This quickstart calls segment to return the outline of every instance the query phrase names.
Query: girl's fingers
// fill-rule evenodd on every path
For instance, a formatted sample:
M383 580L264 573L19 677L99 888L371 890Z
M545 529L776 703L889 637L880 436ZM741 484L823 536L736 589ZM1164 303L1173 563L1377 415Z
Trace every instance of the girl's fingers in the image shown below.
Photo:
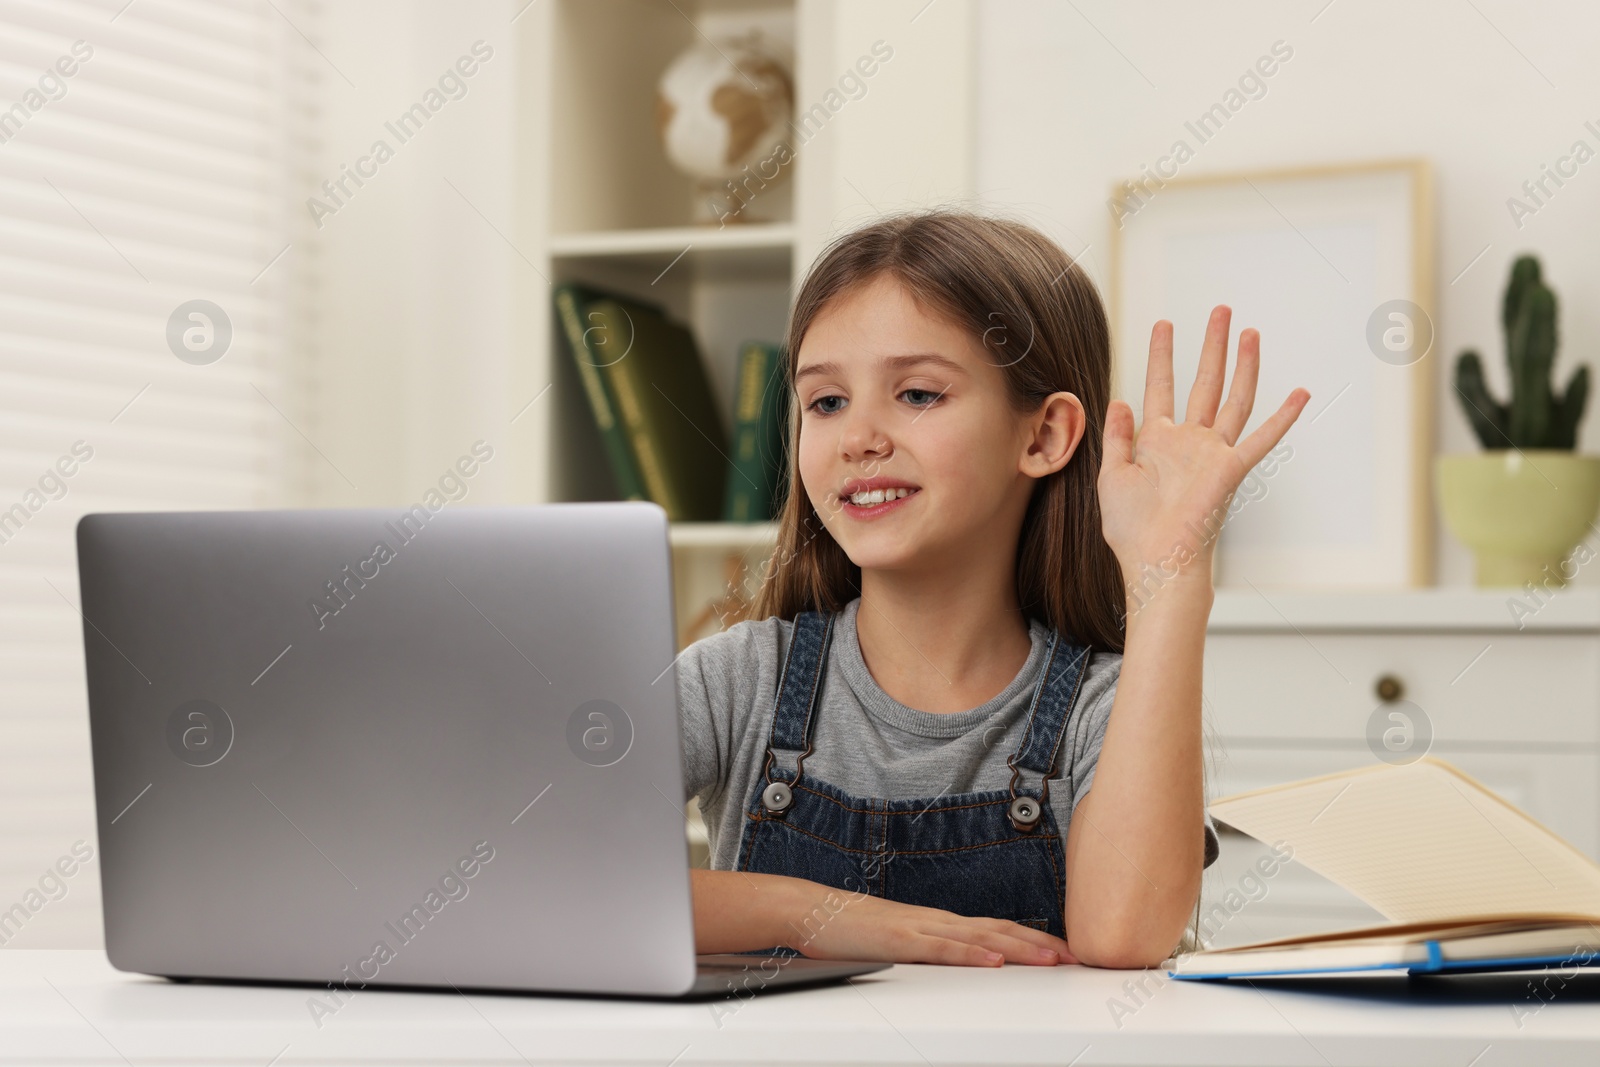
M1103 453L1102 462L1114 465L1132 463L1134 454L1134 417L1130 406L1123 400L1113 400L1108 407L1103 434Z
M1231 319L1231 309L1225 305L1217 305L1210 316L1194 383L1189 393L1185 420L1208 426L1212 425L1221 398L1226 369L1226 357Z
M1146 422L1162 416L1170 418L1174 411L1173 372L1173 324L1167 320L1159 320L1153 327L1150 344L1146 375L1143 410Z
M1024 940L1035 946L1053 950L1061 954L1070 954L1067 942L1047 932L1007 920L989 918L977 920L990 930L1012 937Z
M1054 966L1061 962L1061 952L1053 948L1045 948L1024 939L1004 934L986 933L981 936L978 942L992 951L997 951L1003 954L1007 962L1023 965L1040 966Z
M1077 962L1065 941L1046 932L1005 920L975 918L968 920L941 923L929 929L939 936L981 945L993 951L1001 951L1009 962L1033 965L1054 965L1060 962Z
M1214 426L1229 444L1235 443L1247 423L1252 410L1259 372L1259 331L1247 329L1240 333L1237 357L1227 399L1217 416Z
M1286 433L1296 420L1311 396L1304 388L1295 388L1283 403L1280 408L1237 446L1237 453L1247 471L1259 463Z
M1042 966L1078 962L1065 940L1047 932L1007 920L992 917L966 916L938 909L896 904L890 906L895 912L904 912L906 921L891 925L890 956L899 961L975 966L997 966L1004 962Z
M967 966L1000 966L1005 962L1002 956L983 946L934 934L920 935L911 950L918 962Z

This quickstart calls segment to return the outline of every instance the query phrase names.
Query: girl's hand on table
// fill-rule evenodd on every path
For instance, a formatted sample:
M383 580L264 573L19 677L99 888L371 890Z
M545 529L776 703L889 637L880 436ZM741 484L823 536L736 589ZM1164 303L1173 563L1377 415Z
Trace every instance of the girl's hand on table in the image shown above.
M803 921L792 925L797 935L786 943L809 958L984 966L999 966L1006 963L1046 966L1077 962L1063 938L1007 920L964 916L943 910L900 903L866 895L851 894L814 883L815 889Z

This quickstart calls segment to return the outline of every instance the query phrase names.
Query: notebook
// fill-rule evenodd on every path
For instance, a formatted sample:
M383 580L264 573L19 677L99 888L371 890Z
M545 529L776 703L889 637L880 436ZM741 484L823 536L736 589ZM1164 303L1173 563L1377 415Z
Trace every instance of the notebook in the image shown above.
M1192 979L1250 977L1389 970L1419 973L1590 964L1600 957L1600 866L1542 825L1446 761L1427 757L1405 766L1377 765L1244 793L1213 802L1211 817L1259 840L1290 844L1294 859L1346 889L1386 917L1388 923L1332 933L1283 938L1223 949L1180 954L1163 964L1171 977Z

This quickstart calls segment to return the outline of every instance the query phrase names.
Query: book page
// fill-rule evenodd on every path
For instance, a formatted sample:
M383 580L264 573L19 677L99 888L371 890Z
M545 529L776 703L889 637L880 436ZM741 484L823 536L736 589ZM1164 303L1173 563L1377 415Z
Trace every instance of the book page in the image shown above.
M1267 949L1315 949L1341 944L1421 943L1430 940L1445 942L1484 935L1537 930L1560 930L1567 936L1587 936L1598 929L1592 919L1581 916L1552 914L1547 916L1525 916L1512 919L1448 920L1417 923L1387 923L1314 934L1302 934L1203 951L1195 954L1211 956L1230 953L1245 953Z
M1267 844L1289 843L1295 860L1344 887L1394 922L1422 922L1533 913L1565 913L1600 917L1600 867L1541 825L1443 760L1426 758L1405 766L1378 765L1240 794L1214 802L1208 809L1213 817Z

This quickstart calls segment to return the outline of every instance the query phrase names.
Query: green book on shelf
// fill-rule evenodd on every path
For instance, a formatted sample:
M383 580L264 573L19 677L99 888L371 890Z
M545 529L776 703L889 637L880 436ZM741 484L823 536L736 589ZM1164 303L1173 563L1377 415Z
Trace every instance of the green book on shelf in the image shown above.
M601 371L601 365L613 358L604 343L606 339L586 317L585 308L591 301L612 295L589 287L573 284L562 284L555 287L554 305L558 331L576 368L620 496L624 500L648 500L647 492L625 430L618 417L615 399Z
M788 408L788 391L785 385L782 348L778 345L749 340L741 347L735 381L732 451L723 508L722 521L740 523L761 522L773 519L781 499L780 491L786 472L783 461L784 437Z
M697 346L688 329L665 318L657 309L635 301L606 297L586 303L583 317L592 324L588 332L591 351L601 351L600 373L616 402L616 417L626 433L647 497L665 508L671 521L715 521L720 517L727 472L727 438Z

